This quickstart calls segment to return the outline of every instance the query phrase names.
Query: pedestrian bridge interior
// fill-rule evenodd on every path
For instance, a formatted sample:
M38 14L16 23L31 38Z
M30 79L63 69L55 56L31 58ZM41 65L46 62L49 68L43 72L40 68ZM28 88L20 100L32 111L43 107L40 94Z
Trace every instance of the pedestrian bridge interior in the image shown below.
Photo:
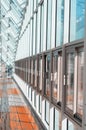
M86 130L86 0L0 0L0 130Z

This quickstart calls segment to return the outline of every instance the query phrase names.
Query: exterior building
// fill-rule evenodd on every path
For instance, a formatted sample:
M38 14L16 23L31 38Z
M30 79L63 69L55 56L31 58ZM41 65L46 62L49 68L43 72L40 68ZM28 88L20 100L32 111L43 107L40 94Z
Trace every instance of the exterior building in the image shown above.
M86 130L86 93L85 95L86 87L86 52L85 23L86 23L85 16L86 0L29 0L28 2L20 36L19 41L16 57L15 66L15 71L14 78L30 104L32 108L35 112L37 116L43 124L48 130Z

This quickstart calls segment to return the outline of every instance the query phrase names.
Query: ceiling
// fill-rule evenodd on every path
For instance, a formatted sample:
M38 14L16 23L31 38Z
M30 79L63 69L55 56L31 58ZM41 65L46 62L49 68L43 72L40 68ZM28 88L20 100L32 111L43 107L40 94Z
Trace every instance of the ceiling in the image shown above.
M28 0L0 0L0 64L2 60L6 65L10 66L8 65L14 65L15 58L17 49L19 36L20 34L23 21L25 13Z

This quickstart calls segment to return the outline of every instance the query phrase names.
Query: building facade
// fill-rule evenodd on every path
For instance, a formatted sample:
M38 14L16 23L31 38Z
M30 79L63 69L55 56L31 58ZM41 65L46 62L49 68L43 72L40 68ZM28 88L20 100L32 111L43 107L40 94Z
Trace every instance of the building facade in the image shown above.
M86 67L85 62L85 52L86 48L85 41L86 41L85 36L85 0L29 0L28 3L26 12L19 41L16 58L15 65L15 72L14 77L24 94L41 121L45 126L49 130L86 130L86 121L85 117L86 113L85 107L85 101L86 97L84 91L85 93L85 87L86 83L85 78Z

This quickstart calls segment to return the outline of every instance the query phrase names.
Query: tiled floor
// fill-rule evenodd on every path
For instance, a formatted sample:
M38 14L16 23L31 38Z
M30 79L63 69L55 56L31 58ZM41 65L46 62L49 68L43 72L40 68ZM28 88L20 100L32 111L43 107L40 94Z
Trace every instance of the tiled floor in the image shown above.
M23 98L21 93L17 87L17 86L13 81L13 80L9 78L10 79L6 78L1 78L0 81L0 130L40 130L39 126L32 113L30 107L29 109Z

